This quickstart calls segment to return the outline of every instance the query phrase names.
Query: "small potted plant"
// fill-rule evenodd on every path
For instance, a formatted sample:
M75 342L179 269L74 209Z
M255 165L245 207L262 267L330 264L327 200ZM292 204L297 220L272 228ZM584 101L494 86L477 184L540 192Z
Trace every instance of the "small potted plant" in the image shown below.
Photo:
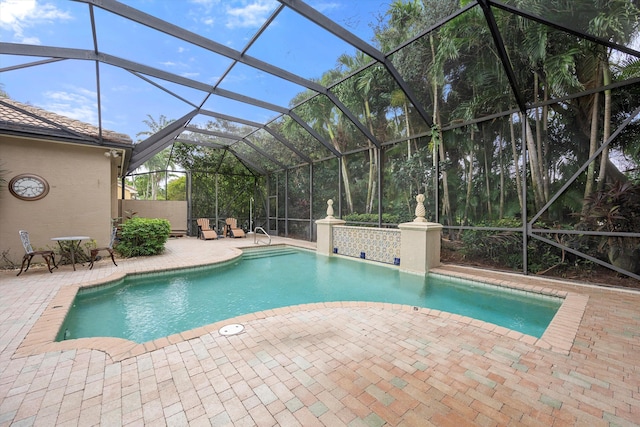
M640 233L640 185L629 182L616 181L602 189L593 193L585 199L586 208L583 214L583 226L594 231ZM598 252L606 252L610 263L615 266L633 273L640 273L640 238L628 236L604 236L598 246Z

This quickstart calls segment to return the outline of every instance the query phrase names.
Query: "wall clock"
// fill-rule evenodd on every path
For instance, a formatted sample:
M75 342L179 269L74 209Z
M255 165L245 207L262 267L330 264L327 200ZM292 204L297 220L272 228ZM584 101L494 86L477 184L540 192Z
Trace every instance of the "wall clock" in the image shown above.
M41 199L47 195L49 191L49 183L43 178L34 174L20 174L11 179L9 183L9 190L14 196L22 200L32 201Z

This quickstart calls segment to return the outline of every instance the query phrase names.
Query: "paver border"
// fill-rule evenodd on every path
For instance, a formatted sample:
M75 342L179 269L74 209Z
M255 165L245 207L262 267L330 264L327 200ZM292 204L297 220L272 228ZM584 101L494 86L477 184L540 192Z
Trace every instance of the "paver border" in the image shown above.
M413 312L417 314L460 322L561 354L568 355L572 347L589 299L587 295L553 289L548 287L520 284L513 281L481 276L474 274L437 268L431 271L437 275L461 279L559 298L564 300L542 337L538 338L500 326L469 317L433 309L396 304L373 302L333 302L302 304L247 314L217 322L140 344L125 339L109 337L81 338L57 342L55 340L78 291L82 288L100 287L121 281L129 274L146 274L176 269L175 268L132 273L115 273L106 278L89 283L65 286L60 289L37 320L12 357L23 357L48 352L82 349L92 349L106 352L113 361L120 361L177 343L210 334L221 337L218 330L227 324L234 323L244 324L271 316L288 314L293 312L332 308L374 308L384 310L397 310ZM234 261L243 254L239 249L231 258L219 262L185 267L189 269L222 266Z

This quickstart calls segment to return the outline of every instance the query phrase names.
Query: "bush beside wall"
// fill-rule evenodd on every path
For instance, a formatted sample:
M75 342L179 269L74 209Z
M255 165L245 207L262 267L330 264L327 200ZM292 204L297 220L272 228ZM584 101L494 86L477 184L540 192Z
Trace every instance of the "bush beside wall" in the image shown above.
M116 249L123 257L146 256L159 254L163 252L165 244L169 237L171 230L171 226L168 220L164 219L158 219L134 217L122 224L118 243Z

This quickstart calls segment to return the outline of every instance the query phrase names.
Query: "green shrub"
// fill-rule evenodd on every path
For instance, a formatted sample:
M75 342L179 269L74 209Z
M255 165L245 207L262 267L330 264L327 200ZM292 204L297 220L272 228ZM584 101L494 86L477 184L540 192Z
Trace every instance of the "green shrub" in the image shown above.
M463 252L466 257L473 259L486 259L505 266L505 267L516 268L521 267L522 261L522 234L514 231L505 231L501 232L486 230L465 230L461 239L463 243ZM516 228L521 227L519 221L511 219L504 219L496 221L486 221L476 224L476 226L483 227L493 227Z
M522 247L522 232L516 231L470 230L465 230L462 236L463 252L467 258L477 260L485 260L505 268L519 270L523 268ZM528 239L528 270L534 273L544 270L561 262L562 258L562 250L535 239ZM482 227L521 228L520 221L513 219L502 219L494 221L485 221L475 225ZM540 222L536 224L536 228L548 228ZM549 239L554 239L553 234L543 236Z
M118 243L116 249L122 256L127 257L156 255L162 253L164 249L164 245L168 239L170 234L171 228L169 221L165 219L157 219L133 217L122 224Z
M369 227L370 226L378 223L378 213L371 213L369 214L365 213L361 214L355 213L352 214L348 214L343 217L344 220L348 222L353 222L370 223ZM382 222L386 224L396 224L400 223L400 219L398 215L391 214L387 213L383 213L382 218Z
M589 230L612 233L623 232L640 233L640 186L631 182L616 181L605 188L594 192L585 199L587 209L583 212L582 223L578 224L579 228ZM590 239L599 252L606 255L605 259L615 266L630 272L640 273L640 238L634 237L624 237L605 236Z

